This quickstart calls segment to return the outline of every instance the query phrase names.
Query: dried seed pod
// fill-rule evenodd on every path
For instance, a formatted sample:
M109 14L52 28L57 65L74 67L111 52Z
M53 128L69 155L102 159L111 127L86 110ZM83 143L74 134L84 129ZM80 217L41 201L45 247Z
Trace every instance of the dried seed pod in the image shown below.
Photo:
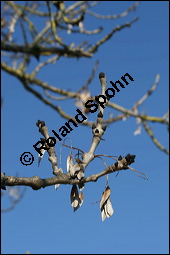
M107 184L107 186L105 190L102 195L102 200L101 198L100 207L102 220L103 222L106 218L107 216L108 218L111 217L114 212L114 210L113 210L110 198L110 193L111 191L109 186Z
M71 202L71 206L75 209L77 206L78 208L79 200L79 195L78 190L76 185L73 185L71 191L70 198Z
M73 185L71 191L70 197L71 203L72 208L73 206L74 211L75 211L82 205L84 200L84 196L82 192L80 193L78 193L78 190L76 185Z
M68 155L67 160L67 171L70 175L70 176L74 177L75 173L75 168L72 160L71 155Z

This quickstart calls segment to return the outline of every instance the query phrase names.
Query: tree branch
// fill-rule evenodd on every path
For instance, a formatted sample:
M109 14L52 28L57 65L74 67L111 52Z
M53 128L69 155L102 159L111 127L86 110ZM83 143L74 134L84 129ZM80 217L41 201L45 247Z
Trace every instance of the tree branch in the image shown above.
M71 179L69 174L59 173L54 177L43 179L37 176L29 177L22 177L6 176L6 174L4 179L4 174L1 173L1 188L5 186L28 186L35 190L58 184L81 185L85 183L91 182L95 182L100 178L103 176L117 171L124 170L128 169L128 166L134 162L135 156L135 155L126 154L128 155L124 158L121 157L116 163L109 166L102 171L97 174L94 174L90 176L85 178L85 177L80 180L76 179Z

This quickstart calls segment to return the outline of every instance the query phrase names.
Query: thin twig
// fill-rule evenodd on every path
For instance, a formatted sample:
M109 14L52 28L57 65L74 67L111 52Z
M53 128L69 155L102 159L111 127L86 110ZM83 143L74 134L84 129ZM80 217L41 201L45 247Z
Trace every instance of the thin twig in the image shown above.
M163 147L155 137L152 131L146 123L146 121L142 120L142 123L144 127L146 132L147 132L149 136L152 140L153 142L159 149L167 154L169 154L169 151Z

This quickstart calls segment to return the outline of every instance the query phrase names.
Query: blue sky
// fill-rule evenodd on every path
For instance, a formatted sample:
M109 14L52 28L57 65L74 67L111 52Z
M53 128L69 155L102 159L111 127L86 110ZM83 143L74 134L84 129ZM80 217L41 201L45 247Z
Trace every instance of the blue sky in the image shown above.
M27 188L25 195L21 202L10 212L2 214L2 250L2 254L22 254L28 251L33 254L79 254L168 254L169 243L168 228L169 224L168 215L169 210L168 181L168 156L155 147L143 128L141 135L135 136L133 134L137 127L135 118L131 118L125 121L116 123L108 127L100 144L96 150L96 154L120 155L124 156L128 153L135 154L136 158L132 167L145 173L148 177L148 181L141 179L130 171L121 171L116 177L116 174L109 175L109 185L111 189L111 201L115 211L112 217L102 222L99 205L96 201L100 200L107 179L103 177L95 183L89 183L85 185L84 193L85 199L81 208L74 213L70 203L70 185L61 185L56 192L52 186L37 191ZM168 1L142 1L136 11L121 19L109 21L96 20L92 18L85 20L86 28L91 29L101 26L101 22L105 29L102 34L103 36L115 26L129 21L138 16L139 20L130 27L116 33L112 39L102 46L92 59L62 59L54 65L47 66L39 73L38 77L52 85L75 91L84 85L90 74L95 62L99 59L99 68L90 86L92 96L100 94L100 86L98 74L103 71L106 75L108 88L110 85L109 81L116 81L127 72L135 79L126 88L117 93L111 101L130 109L137 100L141 98L154 82L156 73L160 73L160 81L157 89L140 108L140 112L153 116L162 117L168 108L168 55ZM37 154L33 147L41 136L36 125L37 120L44 120L49 129L49 133L53 135L52 130L57 131L66 121L53 110L45 105L24 89L20 82L2 71L2 87L1 92L3 100L2 111L2 130L1 134L2 140L2 171L8 175L28 177L37 175L44 179L52 176L51 166L45 154L39 169L37 165ZM85 151L89 149L92 137L91 128L79 126L72 131L68 137L72 139L72 145ZM132 1L104 1L92 10L102 14L117 14L122 12L134 3ZM148 123L163 146L168 147L167 127L160 124ZM88 166L85 175L88 176L103 170L104 166L101 160L97 159ZM24 151L29 151L34 155L35 161L31 166L23 166L20 162L20 156ZM72 115L76 114L76 109L73 100L61 102L62 108ZM63 147L61 166L66 173L66 159L69 153L69 149ZM94 42L101 37L96 35L91 39L87 36L81 38ZM105 118L109 117L109 113L118 114L110 108L105 110ZM2 208L6 208L9 204L6 199L2 197ZM97 113L91 114L90 119L96 120ZM56 144L56 152L59 157L60 146ZM112 160L106 159L107 164L114 164ZM37 62L35 61L29 70L32 70ZM76 37L76 42L80 39Z

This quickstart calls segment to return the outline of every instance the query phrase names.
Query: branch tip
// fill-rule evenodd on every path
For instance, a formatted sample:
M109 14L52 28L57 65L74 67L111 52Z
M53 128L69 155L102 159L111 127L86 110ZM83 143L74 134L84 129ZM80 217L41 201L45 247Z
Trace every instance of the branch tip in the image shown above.
M99 79L104 78L106 77L105 73L101 72L100 71L99 78Z

